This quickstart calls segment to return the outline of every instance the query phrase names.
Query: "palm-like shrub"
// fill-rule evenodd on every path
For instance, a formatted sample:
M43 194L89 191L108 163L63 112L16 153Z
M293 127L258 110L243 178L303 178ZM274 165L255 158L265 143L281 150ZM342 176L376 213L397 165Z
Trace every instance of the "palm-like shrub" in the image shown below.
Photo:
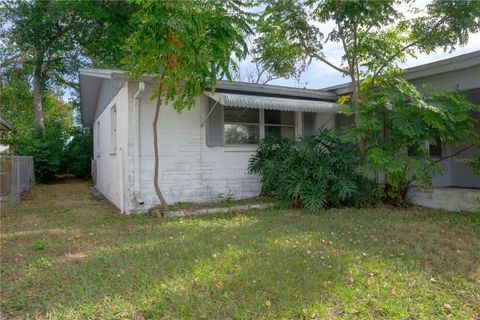
M303 137L297 141L276 137L270 137L260 142L257 152L250 160L248 172L257 174L261 177L262 187L262 194L277 196L279 203L285 207L302 207L310 213L326 207L338 207L347 205L356 206L365 203L368 198L364 180L358 171L359 159L355 145L341 142L330 130L322 130L310 137Z

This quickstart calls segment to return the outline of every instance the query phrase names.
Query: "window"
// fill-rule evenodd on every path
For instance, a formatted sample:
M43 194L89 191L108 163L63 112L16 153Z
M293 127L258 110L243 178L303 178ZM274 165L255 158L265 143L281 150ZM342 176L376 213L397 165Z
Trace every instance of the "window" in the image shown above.
M438 139L435 144L431 143L429 143L429 152L430 156L435 157L441 157L442 155L442 144Z
M230 107L223 106L210 98L209 106L206 110L206 142L207 146L212 147L230 145L254 145L258 143L260 139L273 135L278 135L289 138L295 139L296 135L296 114L292 111L262 110L252 108Z
M302 134L305 138L307 136L311 136L315 133L316 119L316 114L311 112L303 112L303 130Z
M295 138L295 117L294 112L290 111L266 110L264 111L265 125L265 138L272 135L276 135L293 139Z
M116 139L117 123L116 109L116 105L113 105L110 111L110 116L111 116L110 120L111 128L110 132L111 150L111 154L115 154L116 153L117 143Z
M96 146L95 144L96 153L97 157L100 157L100 121L97 121L96 130Z
M260 118L258 109L228 107L224 107L224 140L225 144L254 144L258 143L260 135Z

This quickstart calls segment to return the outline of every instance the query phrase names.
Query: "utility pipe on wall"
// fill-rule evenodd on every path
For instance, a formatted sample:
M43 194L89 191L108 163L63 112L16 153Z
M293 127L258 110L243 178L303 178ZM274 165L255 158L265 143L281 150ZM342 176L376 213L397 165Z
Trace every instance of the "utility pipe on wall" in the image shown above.
M140 189L140 100L145 90L145 83L140 80L138 89L134 96L134 158L134 195L135 199L140 205L144 204Z

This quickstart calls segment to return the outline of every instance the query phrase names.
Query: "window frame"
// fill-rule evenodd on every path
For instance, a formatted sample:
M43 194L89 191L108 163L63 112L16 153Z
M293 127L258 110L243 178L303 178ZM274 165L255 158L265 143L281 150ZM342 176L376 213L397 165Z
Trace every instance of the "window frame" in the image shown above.
M296 113L295 111L273 110L268 110L262 109L263 117L265 120L265 111L274 111L287 112L291 112L293 116L293 124L268 124L264 121L264 136L265 138L266 131L265 129L268 127L280 127L280 128L284 127L293 128L294 138L295 140L296 138L296 131L297 126Z
M110 109L110 153L111 155L115 155L117 151L117 111L116 104L113 104L111 108Z
M293 116L293 124L286 125L284 124L269 124L265 123L265 109L253 109L259 112L259 120L258 124L256 123L240 122L230 122L225 120L225 108L229 108L221 104L222 110L223 124L222 128L223 132L222 133L224 141L223 147L228 148L247 148L257 147L259 141L265 138L266 131L266 127L286 127L293 128L294 132L294 139L297 139L298 123L297 116L297 112L294 111L276 110L282 112L292 112ZM253 125L258 125L259 129L258 142L253 144L252 143L238 144L229 144L225 142L225 124ZM239 108L237 107L229 107L232 108ZM248 107L243 109L249 109Z
M95 149L96 157L100 157L101 153L100 152L100 145L101 139L100 140L101 133L101 129L100 131L101 125L101 123L99 119L96 123L96 142Z
M235 148L250 147L257 146L259 142L255 143L246 143L230 144L225 142L225 125L229 124L232 125L253 125L258 126L259 130L258 139L262 139L261 136L261 131L262 129L260 124L261 122L261 117L260 113L258 119L258 123L243 122L236 122L226 121L225 118L225 108L240 109L242 109L241 108L235 107L229 107L222 105L221 104L222 110L223 125L222 128L223 132L222 133L224 143L224 147L231 147ZM260 109L253 109L254 111L260 112ZM244 109L251 109L253 108L243 108Z

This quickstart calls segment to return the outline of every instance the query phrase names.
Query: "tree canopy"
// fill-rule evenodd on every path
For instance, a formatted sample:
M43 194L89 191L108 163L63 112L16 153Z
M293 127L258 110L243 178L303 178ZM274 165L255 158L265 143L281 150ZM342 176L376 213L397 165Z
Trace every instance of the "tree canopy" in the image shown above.
M158 142L157 125L161 106L164 102L173 101L175 109L179 112L186 108L192 108L196 97L203 93L205 89L209 88L213 90L217 79L221 77L231 78L230 71L236 67L234 57L243 58L247 51L247 45L244 38L251 32L248 22L249 14L243 10L243 3L239 1L218 2L208 0L191 2L183 1L150 1L142 2L141 8L134 16L134 24L138 26L136 30L127 41L126 50L128 54L125 61L133 78L139 78L145 75L152 75L155 88L154 96L157 100L153 126L153 137L155 160L154 187L163 207L167 206L160 189L158 182Z

